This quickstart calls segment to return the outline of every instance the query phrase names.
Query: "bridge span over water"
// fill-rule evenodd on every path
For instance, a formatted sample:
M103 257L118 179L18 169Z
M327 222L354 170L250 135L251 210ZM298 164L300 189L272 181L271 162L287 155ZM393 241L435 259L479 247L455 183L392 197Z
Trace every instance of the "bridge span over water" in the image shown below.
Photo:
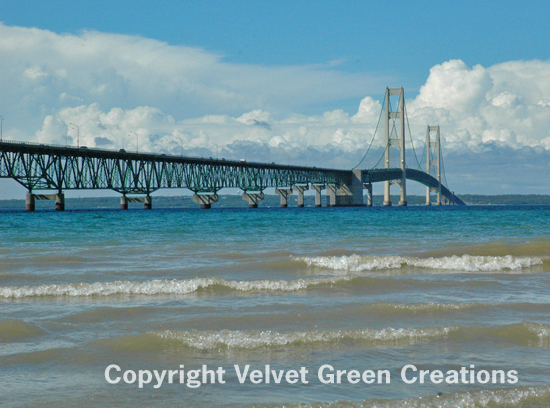
M372 183L385 182L385 194L384 205L391 205L389 192L391 184L399 184L401 188L401 199L398 205L406 205L406 180L413 180L427 186L427 202L430 206L430 192L438 194L436 204L465 204L441 183L440 160L439 127L436 142L430 142L430 133L436 127L428 127L427 137L428 169L435 163L437 167L437 178L422 170L405 167L404 153L404 101L401 87L401 111L389 112L389 96L399 90L386 89L386 155L385 168L342 170L335 169L204 158L109 150L83 147L60 146L0 140L0 178L12 178L27 189L26 204L27 211L35 211L35 200L53 199L57 210L65 210L64 190L112 190L121 193L121 209L127 209L129 202L143 201L146 209L152 209L152 193L160 189L186 188L194 192L193 200L203 208L210 208L218 199L217 193L224 188L238 188L244 192L243 197L253 209L264 197L264 189L273 188L280 197L282 207L286 207L288 194L298 193L298 207L304 207L304 191L314 189L316 206L322 206L322 191L326 190L328 206L355 206L372 205ZM401 144L401 168L391 167L389 149L397 142ZM402 129L400 137L391 139L390 120L401 119ZM430 146L437 146L437 159L433 160L430 153ZM363 189L367 190L365 203Z
M33 210L35 199L54 199L58 210L64 209L64 190L113 190L122 194L121 201L122 208L127 208L128 202L139 200L150 208L152 202L151 193L163 188L187 188L195 193L194 200L206 208L217 200L217 193L224 188L237 188L244 191L244 197L254 208L263 197L263 191L267 188L275 188L285 206L287 194L297 193L299 205L303 206L303 192L310 188L316 191L316 205L322 206L321 193L326 190L330 206L342 206L372 204L372 183L402 180L402 169L340 170L321 168L198 158L84 148L69 147L5 141L0 144L0 177L13 179L28 189L27 200L27 210ZM421 183L435 190L440 186L438 180L426 173L411 169L406 169L406 178ZM449 203L462 204L461 200L450 192L445 186L441 185L441 194ZM366 203L363 202L363 188L368 190ZM36 193L53 190L54 194ZM137 198L132 195L145 196Z

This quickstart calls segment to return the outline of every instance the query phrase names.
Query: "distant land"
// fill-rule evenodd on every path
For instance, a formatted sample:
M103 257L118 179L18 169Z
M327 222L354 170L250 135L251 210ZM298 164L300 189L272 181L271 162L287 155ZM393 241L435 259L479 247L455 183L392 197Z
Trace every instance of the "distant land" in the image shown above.
M550 195L482 195L464 194L459 197L469 205L550 205ZM86 198L66 198L66 209L120 209L120 197L88 197ZM198 208L198 204L194 203L191 196L153 196L153 208ZM249 205L238 195L220 195L217 203L213 204L213 208L225 208L245 207ZM25 210L25 199L13 199L11 200L0 200L0 210ZM278 195L266 195L264 200L260 202L260 207L279 207L280 200ZM407 195L408 205L425 205L425 196L415 195ZM36 201L36 210L54 210L54 201L48 200L46 201ZM373 195L373 206L381 206L383 202L383 195ZM288 197L288 207L297 207L297 195ZM305 207L314 207L314 196L305 196ZM143 203L130 203L129 208L143 208ZM399 195L392 195L391 199L396 205L399 201ZM436 199L432 196L432 204ZM325 206L326 201L322 201Z

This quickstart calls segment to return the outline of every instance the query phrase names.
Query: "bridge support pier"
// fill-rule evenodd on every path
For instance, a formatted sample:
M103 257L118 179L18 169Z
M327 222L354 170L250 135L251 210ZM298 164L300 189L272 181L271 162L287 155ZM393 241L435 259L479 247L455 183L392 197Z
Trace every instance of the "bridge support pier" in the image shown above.
M152 209L152 198L151 196L141 197L128 197L124 195L124 196L121 197L121 202L120 206L121 210L128 210L128 204L131 203L137 203L142 202L144 203L144 207L147 211Z
M259 192L261 193L244 193L242 197L244 201L248 201L249 207L250 208L258 208L258 205L259 201L263 200L264 196L263 192Z
M35 195L31 193L27 193L26 196L26 211L31 212L35 211Z
M193 196L193 201L198 204L200 204L200 208L203 209L211 209L211 205L216 202L218 201L218 196L216 193L212 194L196 194L196 192Z
M406 186L404 183L403 185L404 181L402 179L400 200L398 204L400 206L407 206L406 193Z
M327 196L328 200L327 206L329 207L333 207L337 206L337 196L338 186L335 184L327 184Z
M152 208L152 198L151 196L147 196L143 198L144 205L144 209L147 210L151 210Z
M280 207L283 208L287 208L288 206L288 202L287 198L289 194L292 194L293 190L292 188L281 189L277 188L276 188L274 192L280 196Z
M58 211L64 211L65 209L65 205L64 194L62 193L57 193L59 194L55 194L55 210Z
M362 170L352 170L352 182L349 188L351 195L351 202L347 205L356 206L364 206L363 197Z
M322 207L322 202L321 191L327 188L326 187L324 184L320 184L318 185L313 185L311 186L312 188L315 192L315 207Z
M327 192L329 199L328 206L363 206L363 193L362 170L354 170L352 173L352 182L350 185L344 184L339 185L335 184L327 184Z
M293 187L297 191L298 195L298 208L303 208L304 206L304 191L310 190L308 185L297 185Z
M360 198L356 195L354 195L352 190L348 185L344 184L340 186L333 184L327 184L328 204L327 206L331 207L350 206L362 206L362 189L361 191Z
M385 181L384 184L384 197L383 206L392 206L392 203L390 197L390 183L389 181Z
M373 204L372 187L372 183L365 183L367 184L363 184L363 188L367 190L367 206L371 207Z
M65 211L65 202L63 193L51 194L42 194L38 195L36 194L28 193L26 196L26 211L30 212L35 211L35 200L55 200L55 211Z

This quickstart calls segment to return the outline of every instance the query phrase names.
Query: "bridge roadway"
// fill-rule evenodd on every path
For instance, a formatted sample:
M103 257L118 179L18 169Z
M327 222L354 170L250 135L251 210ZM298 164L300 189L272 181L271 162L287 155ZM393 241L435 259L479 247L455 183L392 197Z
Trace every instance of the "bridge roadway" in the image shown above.
M281 198L281 204L286 203L286 194L297 191L303 207L303 192L310 187L316 191L316 205L321 206L320 194L322 189L327 189L330 205L363 205L362 187L381 181L401 179L401 169L367 170L354 171L229 160L119 151L82 147L72 147L8 141L0 141L0 178L12 178L27 189L27 210L33 211L35 199L55 199L57 210L64 210L64 190L108 189L122 193L121 208L127 209L129 201L143 201L146 208L151 208L151 193L162 188L187 188L195 193L194 200L204 208L209 208L217 199L217 192L224 188L238 188L244 191L243 198L254 208L263 197L263 189L274 187ZM417 170L407 169L407 177L433 188L437 188L438 181L426 173ZM464 203L442 186L442 195L452 202L459 204ZM54 190L57 194L34 194L34 190ZM146 198L130 198L126 194L143 194Z

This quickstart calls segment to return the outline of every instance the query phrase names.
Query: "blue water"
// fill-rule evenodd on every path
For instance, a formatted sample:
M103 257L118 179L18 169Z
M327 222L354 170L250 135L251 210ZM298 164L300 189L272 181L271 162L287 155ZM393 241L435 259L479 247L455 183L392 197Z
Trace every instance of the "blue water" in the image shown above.
M34 406L238 406L254 405L345 406L485 406L546 406L550 404L548 378L550 331L550 206L453 207L164 210L34 212L0 212L0 250L0 404L11 407ZM204 384L197 388L165 383L159 388L124 383L108 384L104 369L113 363L125 370L175 370L182 364L189 369L222 367L227 371L225 384ZM518 383L404 384L399 371L407 364L444 373L473 365L476 370L517 371ZM239 384L233 364L264 370L266 365L285 370L309 369L309 384ZM391 384L322 384L316 370L325 363L342 370L390 370Z

